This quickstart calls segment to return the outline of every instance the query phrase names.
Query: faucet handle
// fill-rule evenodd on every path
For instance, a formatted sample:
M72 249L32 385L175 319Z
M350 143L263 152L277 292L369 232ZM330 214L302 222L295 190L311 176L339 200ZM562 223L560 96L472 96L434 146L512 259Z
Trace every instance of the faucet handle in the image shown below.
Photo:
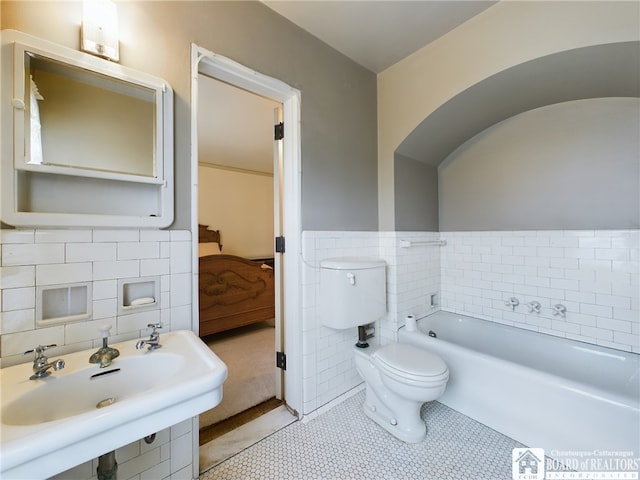
M527 304L529 313L540 313L541 311L541 304L537 301L532 301Z
M52 344L48 345L44 345L46 346L40 345L38 346L28 350L23 353L23 355L34 353L36 354L36 358L43 356L44 352L45 351L50 348L55 347L58 345L56 344Z
M99 331L102 338L107 338L110 336L110 332L112 327L110 324L106 324L99 327L98 326L98 331Z
M515 310L515 308L520 304L519 300L516 297L512 297L505 301L505 306L511 307L514 312Z
M151 323L146 326L153 329L148 340L139 340L136 344L136 349L140 350L146 345L148 346L150 351L161 347L159 342L160 336L158 329L162 328L162 323Z

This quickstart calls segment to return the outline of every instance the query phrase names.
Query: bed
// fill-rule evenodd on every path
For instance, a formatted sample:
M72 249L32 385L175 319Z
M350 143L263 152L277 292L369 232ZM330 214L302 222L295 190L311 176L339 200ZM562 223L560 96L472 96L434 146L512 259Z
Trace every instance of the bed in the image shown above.
M220 231L211 229L204 225L199 225L199 331L201 337L260 322L275 319L275 301L273 259L249 259L233 255L222 254L222 247L220 243Z

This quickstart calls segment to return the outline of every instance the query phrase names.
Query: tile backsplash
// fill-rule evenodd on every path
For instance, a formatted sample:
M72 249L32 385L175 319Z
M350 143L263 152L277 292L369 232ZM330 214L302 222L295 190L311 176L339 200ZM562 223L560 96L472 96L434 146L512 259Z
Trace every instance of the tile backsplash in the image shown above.
M162 322L164 330L191 329L191 235L189 231L149 230L78 230L2 229L1 234L1 289L0 354L3 367L29 360L22 353L40 344L57 344L56 355L100 346L101 341L98 328L104 325L111 325L111 343L141 337L147 334L147 324ZM91 315L86 320L42 326L38 322L39 290L71 284L87 284L92 297L88 299ZM123 280L133 282L147 281L159 283L159 296L156 300L156 308L142 308L125 311L121 308Z
M573 230L565 231L453 232L442 232L440 236L448 242L441 250L441 271L442 309L531 330L632 352L640 353L639 244L639 230ZM559 304L566 307L566 316L554 315L553 307ZM535 301L541 304L540 312L529 312L528 304ZM518 299L519 305L513 309L504 303L512 297Z

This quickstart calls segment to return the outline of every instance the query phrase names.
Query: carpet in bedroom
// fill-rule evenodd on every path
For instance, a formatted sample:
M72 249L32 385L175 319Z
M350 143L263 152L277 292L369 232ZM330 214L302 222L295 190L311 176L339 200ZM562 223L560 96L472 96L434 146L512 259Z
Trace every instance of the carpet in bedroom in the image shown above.
M275 328L267 322L265 322L206 337L202 339L212 350L228 366L228 376L223 386L223 400L218 406L201 414L199 418L201 429L219 422L275 397Z

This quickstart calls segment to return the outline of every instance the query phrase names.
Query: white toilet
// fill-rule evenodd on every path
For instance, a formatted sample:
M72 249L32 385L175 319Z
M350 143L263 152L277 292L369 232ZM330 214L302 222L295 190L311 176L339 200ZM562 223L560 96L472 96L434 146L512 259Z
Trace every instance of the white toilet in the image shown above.
M363 408L366 415L399 439L408 443L418 443L426 437L426 426L420 415L422 404L436 399L444 393L449 374L448 367L441 358L434 354L410 345L396 343L380 347L369 347L366 342L364 326L377 320L384 315L386 307L385 264L383 260L348 257L328 259L320 263L320 319L323 324L334 329L346 329L358 326L359 338L354 350L356 368L366 384L366 398Z

